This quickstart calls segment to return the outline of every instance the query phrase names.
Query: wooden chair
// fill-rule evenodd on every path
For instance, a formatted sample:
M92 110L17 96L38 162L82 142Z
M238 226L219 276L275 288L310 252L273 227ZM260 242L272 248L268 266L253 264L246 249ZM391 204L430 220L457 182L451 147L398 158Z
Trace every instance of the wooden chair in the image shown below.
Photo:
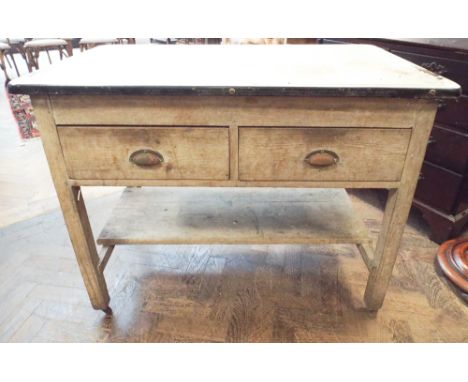
M94 47L101 45L110 44L117 44L121 43L121 39L115 38L82 38L79 43L80 49L80 51L87 50Z
M26 58L23 45L24 45L25 39L23 38L3 38L5 39L0 39L0 43L9 45L9 49L5 51L5 56L4 56L11 70L12 69L11 61L19 78L20 75L14 55L18 53L26 60Z
M60 39L56 38L54 39L34 39L30 41L27 41L24 45L28 67L28 71L32 72L33 68L39 69L39 56L41 51L46 51L50 65L52 62L49 51L52 50L57 50L59 53L61 61L64 56L68 58L67 48L68 42L64 39Z
M6 66L5 59L7 59L7 52L9 52L10 48L10 46L4 42L0 42L0 66L5 75L6 80L5 83L9 82L11 78L9 77L8 72Z

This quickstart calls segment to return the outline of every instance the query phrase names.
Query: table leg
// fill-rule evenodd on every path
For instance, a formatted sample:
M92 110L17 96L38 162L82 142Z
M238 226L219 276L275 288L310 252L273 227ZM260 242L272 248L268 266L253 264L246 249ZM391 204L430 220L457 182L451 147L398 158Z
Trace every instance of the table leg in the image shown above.
M386 205L382 227L378 239L375 251L376 268L371 270L364 297L366 305L369 310L377 310L382 306L390 280L404 230L411 206L430 132L432 128L436 110L436 106L432 103L421 101L419 110L415 111L415 119L413 125L411 139L409 143L408 152L402 174L399 188L390 190Z
M51 173L65 220L81 273L93 307L109 313L109 296L106 283L103 274L99 269L99 257L80 188L69 185L65 164L54 120L51 111L49 99L43 96L33 97L33 105L37 120L41 130L41 136Z
M375 260L378 266L371 270L364 297L366 305L369 310L377 310L382 306L391 277L400 244L401 239L412 202L412 193L401 189L391 189L388 198L386 205L383 223L377 243L375 254Z
M108 310L110 298L108 292L106 283L103 274L99 269L99 264L100 260L98 254L94 238L89 221L84 201L82 196L80 187L70 187L72 199L69 201L70 192L59 196L65 220L84 282L90 298L92 306L96 309Z

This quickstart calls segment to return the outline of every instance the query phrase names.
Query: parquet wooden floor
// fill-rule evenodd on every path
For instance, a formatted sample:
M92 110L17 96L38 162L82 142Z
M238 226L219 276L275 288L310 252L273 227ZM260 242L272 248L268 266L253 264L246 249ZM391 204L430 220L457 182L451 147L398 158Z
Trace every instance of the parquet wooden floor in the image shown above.
M362 301L367 271L355 247L344 245L316 246L118 246L106 270L114 316L107 317L91 308L77 266L60 211L54 211L0 230L0 341L27 342L256 342L468 342L468 309L436 274L433 263L437 245L429 240L417 216L413 216L407 228L389 292L383 307L378 314L367 313ZM383 210L374 191L353 191L352 198L375 239L379 229ZM101 229L118 194L93 199L88 204L95 234Z

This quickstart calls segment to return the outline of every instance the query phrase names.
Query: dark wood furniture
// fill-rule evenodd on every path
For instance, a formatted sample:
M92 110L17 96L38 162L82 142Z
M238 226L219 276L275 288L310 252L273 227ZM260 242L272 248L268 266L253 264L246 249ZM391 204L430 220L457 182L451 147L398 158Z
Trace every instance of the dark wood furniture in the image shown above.
M431 239L439 243L459 235L468 221L468 39L411 39L399 40L377 39L322 39L321 43L361 43L377 45L397 55L445 77L452 79L461 85L463 94L458 100L440 100L435 122L428 145L413 204L414 207L418 208L431 228Z

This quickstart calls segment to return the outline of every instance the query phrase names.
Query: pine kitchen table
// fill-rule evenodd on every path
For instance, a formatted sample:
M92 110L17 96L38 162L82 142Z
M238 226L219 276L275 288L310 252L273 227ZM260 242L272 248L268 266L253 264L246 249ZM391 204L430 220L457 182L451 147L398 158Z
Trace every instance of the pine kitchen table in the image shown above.
M128 45L99 47L15 80L9 84L9 92L31 95L50 169L74 250L93 308L110 312L110 300L103 271L115 246L129 244L201 244L352 243L357 245L369 272L364 299L369 310L377 310L382 306L411 204L438 102L443 97L458 97L461 88L455 83L373 46L355 45L181 46ZM369 241L362 223L354 212L345 188L389 188L382 228L375 246ZM128 186L95 243L80 188L84 186L123 186Z

